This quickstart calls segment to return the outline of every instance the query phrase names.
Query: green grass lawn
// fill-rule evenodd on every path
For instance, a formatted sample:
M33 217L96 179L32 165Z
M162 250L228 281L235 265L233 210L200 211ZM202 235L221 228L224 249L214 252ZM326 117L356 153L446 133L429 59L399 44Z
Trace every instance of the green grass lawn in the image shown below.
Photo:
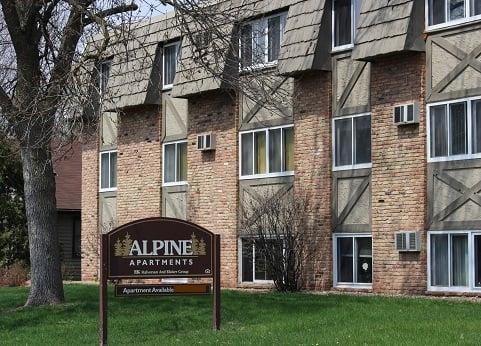
M367 296L258 293L227 291L222 292L222 319L221 332L211 331L211 296L194 297L114 298L111 290L109 299L109 341L110 345L147 344L157 345L232 344L278 345L355 344L427 344L436 345L459 344L481 344L481 304L449 300L416 299ZM0 288L0 345L17 345L94 345L98 343L98 287L91 285L65 285L66 302L63 306L35 308L16 308L24 303L27 293L27 288Z

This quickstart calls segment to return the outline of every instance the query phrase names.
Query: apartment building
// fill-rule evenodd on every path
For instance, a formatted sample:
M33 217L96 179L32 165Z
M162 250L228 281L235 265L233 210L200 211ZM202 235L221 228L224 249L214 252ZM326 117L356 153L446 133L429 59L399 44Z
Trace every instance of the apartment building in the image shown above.
M111 227L144 217L165 216L186 219L222 235L222 286L227 287L269 287L269 276L253 244L239 230L240 211L248 199L255 198L268 188L275 191L277 197L306 190L313 207L309 214L318 252L313 256L305 280L307 289L412 294L477 294L481 293L481 43L481 0L283 0L275 1L251 1L239 14L237 22L223 25L226 36L239 43L238 49L225 52L225 60L215 62L220 75L234 73L249 83L252 71L271 77L270 96L286 103L275 112L257 99L234 88L197 64L188 39L182 35L172 12L137 26L136 39L127 53L111 54L99 65L99 91L112 93L112 101L102 107L100 132L84 146L82 157L82 279L98 279L98 234ZM214 150L198 150L207 144L215 138ZM138 64L137 59L150 57L151 64Z

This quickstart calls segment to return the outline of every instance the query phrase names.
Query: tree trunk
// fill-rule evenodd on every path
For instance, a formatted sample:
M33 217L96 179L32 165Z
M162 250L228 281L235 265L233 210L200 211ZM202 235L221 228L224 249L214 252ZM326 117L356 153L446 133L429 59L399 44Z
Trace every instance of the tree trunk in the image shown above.
M51 157L49 149L43 146L39 148L23 147L22 153L25 202L28 227L31 267L31 287L26 306L31 306L63 303L64 297L60 260L60 249L56 224L57 216L55 194L55 181Z

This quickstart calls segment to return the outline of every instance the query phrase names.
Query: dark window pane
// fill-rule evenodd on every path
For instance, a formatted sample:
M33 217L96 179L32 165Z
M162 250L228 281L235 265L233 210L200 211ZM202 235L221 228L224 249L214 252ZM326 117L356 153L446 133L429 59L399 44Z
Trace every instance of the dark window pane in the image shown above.
M363 116L361 117L357 117L353 119L354 123L355 139L355 153L354 164L371 163L371 116Z
M109 153L102 153L101 156L101 188L104 189L109 188Z
M268 62L276 61L278 58L280 48L281 32L281 17L280 16L276 17L268 18Z
M440 106L435 106L430 108L431 118L430 122L431 150L431 157L440 157L448 155L448 131L446 113L446 108L445 104Z
M255 266L254 264L255 270L255 280L268 280L273 278L268 278L267 271L266 255L266 251L260 244L259 246L259 242L255 242L255 251L254 249L255 256Z
M291 128L287 128L283 129L284 139L283 137L284 149L284 165L283 170L286 171L294 171L294 132L293 127L289 127Z
M175 144L166 144L164 150L164 182L168 183L171 182L175 182Z
M252 245L252 241L242 239L242 281L245 282L252 282L253 280L253 258Z
M281 129L276 129L274 130L269 130L269 172L271 173L276 172L280 172L282 167L281 160L281 154L282 150L281 141L282 132Z
M254 174L262 174L266 173L266 131L260 132L254 132L254 139L255 161Z
M334 0L334 34L335 46L341 46L352 43L351 36L352 32L351 7L351 0Z
M450 20L452 20L461 19L465 17L465 7L464 0L448 0L449 6L449 16Z
M347 282L345 283L353 282L353 238L342 237L338 239L338 282Z
M472 106L472 118L473 138L473 153L481 153L481 101L473 101Z
M252 65L252 26L250 25L244 25L241 29L241 66L243 67L247 67Z
M477 15L481 15L481 1L477 0L471 0L471 15L473 16Z
M372 283L372 238L368 237L360 237L355 239L357 243L357 283Z
M110 188L115 188L117 185L117 152L114 152L110 153Z
M335 123L335 165L337 166L352 165L352 121L351 117L346 119L336 120Z
M445 4L446 6L445 0L430 0L429 3L429 24L432 25L440 24L445 22Z
M467 153L467 131L466 102L451 104L450 107L450 129L451 151L450 155L458 155Z
M252 34L253 38L253 48L252 46L253 54L253 64L261 64L265 63L265 51L266 43L265 22L261 21L256 21L252 26L253 30Z
M394 121L395 123L399 123L399 122L403 121L404 106L398 106L396 108L395 106Z
M452 238L452 286L468 286L468 262L469 258L468 249L468 236L464 234L465 235L453 235Z
M178 143L177 146L178 153L177 154L177 181L187 181L187 143L185 142L183 143Z
M474 243L475 251L474 249L475 269L475 286L477 287L481 287L481 237L480 235L476 235L475 237L474 235Z
M241 157L242 155L241 162L241 175L253 175L253 133L246 133L241 135Z
M111 65L111 61L105 61L101 63L100 83L100 93L103 94L107 91L108 82L110 73Z
M178 45L174 44L164 48L164 66L163 85L172 85L175 77L177 59Z
M448 251L448 235L444 234L440 235L431 235L431 286L449 286L449 274Z

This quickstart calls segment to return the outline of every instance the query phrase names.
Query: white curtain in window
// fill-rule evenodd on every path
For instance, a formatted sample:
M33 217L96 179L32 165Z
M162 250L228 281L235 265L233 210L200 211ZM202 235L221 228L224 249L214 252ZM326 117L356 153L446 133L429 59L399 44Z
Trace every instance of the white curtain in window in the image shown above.
M245 133L241 135L241 175L253 175L253 133Z
M166 144L164 150L164 182L168 183L171 182L175 182L175 148L175 144Z
M101 156L101 188L104 189L109 188L109 153L102 153Z

